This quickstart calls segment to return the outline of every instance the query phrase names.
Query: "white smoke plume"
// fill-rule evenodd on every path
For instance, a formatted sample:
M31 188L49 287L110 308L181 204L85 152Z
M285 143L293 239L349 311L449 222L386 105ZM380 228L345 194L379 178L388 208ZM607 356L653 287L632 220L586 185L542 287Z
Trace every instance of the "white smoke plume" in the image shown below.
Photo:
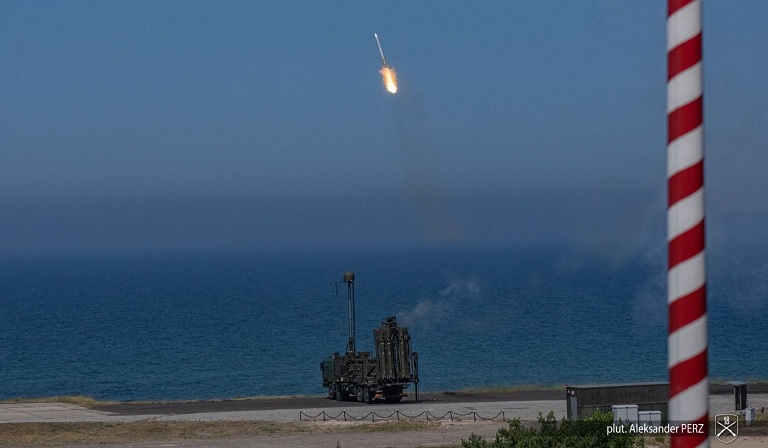
M460 312L463 307L481 299L481 291L479 286L473 279L459 278L449 278L447 286L438 292L436 297L421 299L415 307L406 311L398 311L397 320L406 326L420 325L425 326L446 321L455 318Z

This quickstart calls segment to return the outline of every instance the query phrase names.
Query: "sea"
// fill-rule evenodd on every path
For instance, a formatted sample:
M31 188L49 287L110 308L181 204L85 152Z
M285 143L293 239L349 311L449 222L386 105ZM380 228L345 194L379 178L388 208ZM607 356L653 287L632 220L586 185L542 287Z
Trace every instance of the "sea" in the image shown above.
M534 247L472 248L447 247L262 251L136 255L89 255L0 259L0 398L83 395L103 400L181 400L324 394L319 363L333 352L344 352L348 335L346 289L340 282L345 271L355 271L357 349L373 352L373 329L391 314L410 329L414 351L419 352L420 393L492 388L557 387L567 384L665 381L667 320L665 256L605 257L555 245ZM768 269L758 261L709 261L708 305L710 378L719 381L768 379Z

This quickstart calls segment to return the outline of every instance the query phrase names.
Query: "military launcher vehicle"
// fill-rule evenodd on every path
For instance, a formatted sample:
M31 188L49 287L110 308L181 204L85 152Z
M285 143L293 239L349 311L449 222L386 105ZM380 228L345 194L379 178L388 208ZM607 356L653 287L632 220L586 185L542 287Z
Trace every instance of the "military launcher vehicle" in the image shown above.
M327 398L341 401L352 397L360 402L369 403L382 399L391 403L400 402L408 385L414 382L416 402L418 399L418 353L411 352L411 339L407 328L398 325L394 316L387 317L383 323L373 331L375 350L375 357L369 352L357 352L355 346L354 289L354 273L346 272L342 281L347 285L349 322L349 336L346 353L342 356L337 352L327 358L320 363L323 385L328 391Z

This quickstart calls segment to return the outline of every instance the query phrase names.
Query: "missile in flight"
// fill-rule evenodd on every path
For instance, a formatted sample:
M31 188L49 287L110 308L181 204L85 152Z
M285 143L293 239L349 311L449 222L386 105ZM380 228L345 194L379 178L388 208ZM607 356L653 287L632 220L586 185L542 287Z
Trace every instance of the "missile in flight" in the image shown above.
M396 71L392 68L388 67L377 33L373 33L381 56L382 66L379 72L382 76L383 81L386 88L392 94L396 93L398 89L397 84Z
M374 36L376 40L377 44L381 57L383 67L387 68L387 65L379 39L377 33L374 33Z

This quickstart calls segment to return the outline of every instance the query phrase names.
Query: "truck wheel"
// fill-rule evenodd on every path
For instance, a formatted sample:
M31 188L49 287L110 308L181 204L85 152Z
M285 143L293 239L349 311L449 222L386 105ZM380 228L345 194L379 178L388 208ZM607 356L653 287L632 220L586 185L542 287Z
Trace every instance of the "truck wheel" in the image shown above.
M338 402L341 402L343 400L344 396L344 392L341 385L339 384L340 385L336 385L336 398Z
M358 386L356 390L356 395L357 401L361 403L364 402L363 388L360 386Z
M336 399L336 386L332 384L328 386L328 399L332 400Z
M371 400L371 394L369 389L367 386L364 388L363 395L364 403L366 404L370 404Z

